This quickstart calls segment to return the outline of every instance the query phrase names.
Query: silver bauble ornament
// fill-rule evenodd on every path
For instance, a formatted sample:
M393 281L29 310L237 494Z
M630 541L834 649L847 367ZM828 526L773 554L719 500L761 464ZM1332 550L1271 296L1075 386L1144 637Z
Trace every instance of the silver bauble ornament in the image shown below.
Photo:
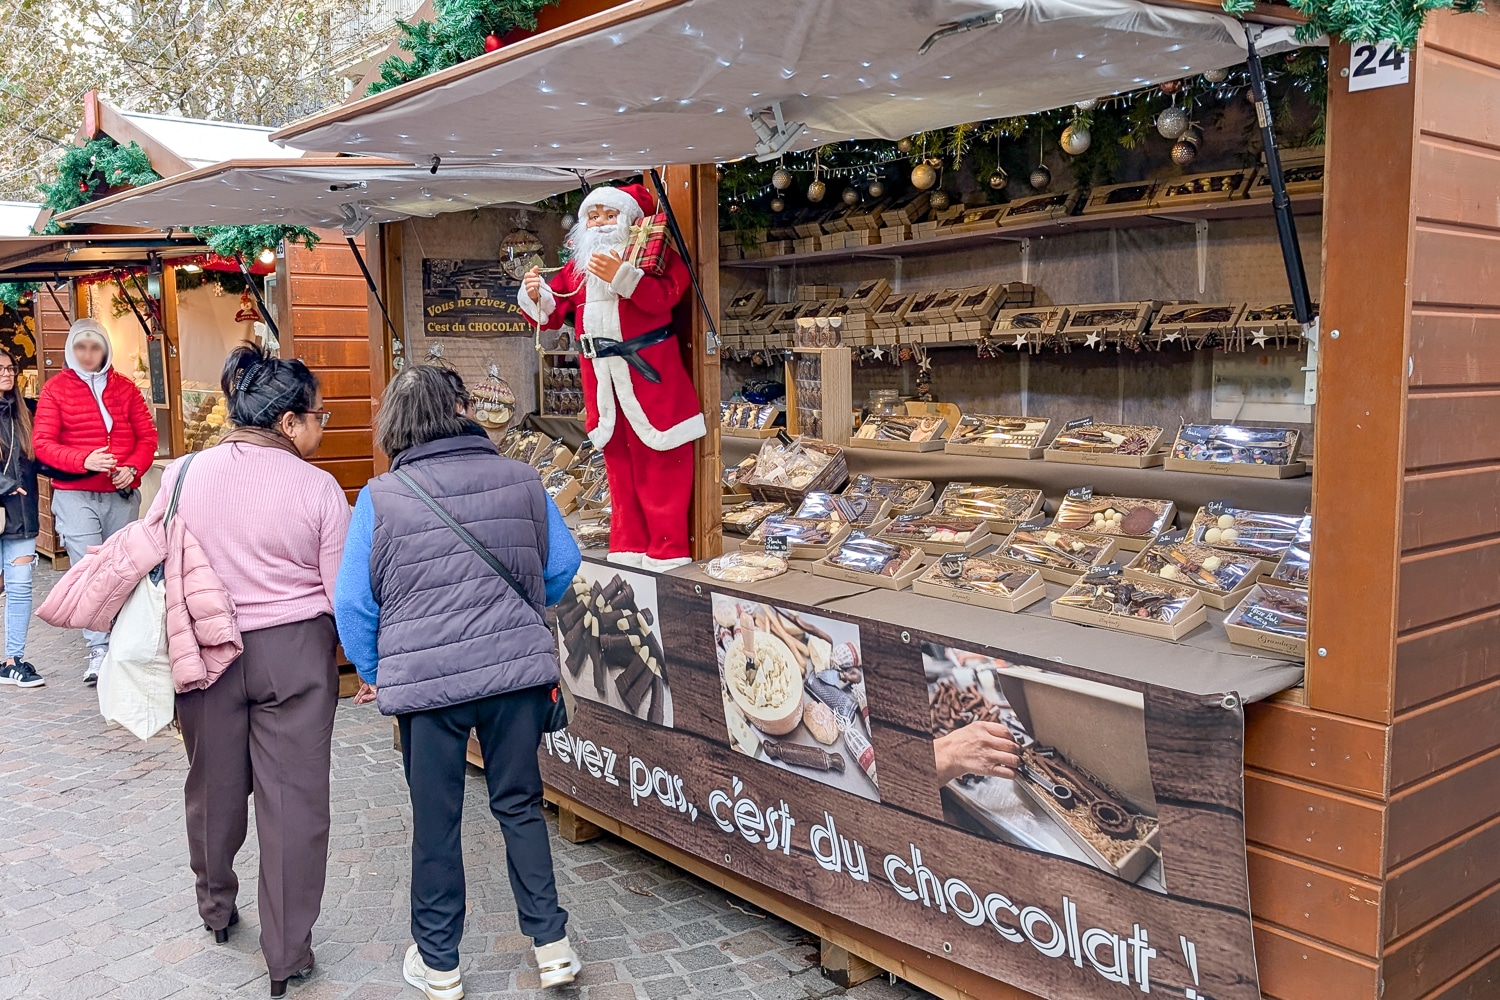
M858 204L860 200L860 195L858 190L852 186L848 186L843 191L841 196L844 203L849 206L853 206Z
M1163 138L1174 141L1182 136L1190 123L1189 116L1185 110L1174 105L1162 110L1156 120L1156 127L1159 133Z
M820 180L815 180L809 186L807 192L807 197L810 202L821 202L826 194L827 188L826 183Z
M778 190L786 190L790 188L793 182L793 177L791 173L784 168L777 168L773 173L771 179L772 186Z
M1044 164L1040 164L1030 173L1029 182L1033 189L1039 192L1045 191L1051 183L1051 172Z
M786 206L785 200L779 196L772 198L770 206L772 212L780 213L785 210Z
M914 167L911 174L911 184L920 190L928 190L935 186L938 180L938 173L929 162L921 162Z
M884 183L880 179L876 179L869 182L867 190L870 198L877 199L884 197L886 190Z
M1089 131L1084 125L1075 121L1065 128L1060 139L1060 145L1064 152L1070 155L1079 155L1087 151L1091 144L1091 136Z
M1008 176L1003 169L998 168L989 176L988 181L989 187L994 190L1001 190L1005 188L1008 182Z
M571 229L576 223L576 217L571 213L565 213L560 220L561 224L564 229Z
M929 206L934 211L940 212L945 210L949 207L951 199L947 193L938 189L932 193L929 200Z
M1075 102L1075 106L1078 110L1086 112L1095 110L1100 105L1100 99L1096 98L1091 98Z
M1202 79L1209 84L1218 84L1224 82L1228 76L1228 69L1209 69L1202 74Z
M1184 139L1178 141L1172 146L1171 153L1172 162L1179 166L1188 166L1197 156L1197 144Z
M903 154L907 154L911 153L914 147L912 140L909 138L904 138L897 141L896 146L897 150Z

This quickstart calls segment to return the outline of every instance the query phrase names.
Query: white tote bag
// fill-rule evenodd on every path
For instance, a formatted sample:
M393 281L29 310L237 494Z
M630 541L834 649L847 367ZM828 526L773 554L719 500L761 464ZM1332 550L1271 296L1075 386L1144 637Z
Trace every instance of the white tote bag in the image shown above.
M126 601L114 623L108 652L96 684L101 714L108 721L118 722L139 738L145 741L168 725L173 718L175 697L167 640L164 581L154 571L141 581Z

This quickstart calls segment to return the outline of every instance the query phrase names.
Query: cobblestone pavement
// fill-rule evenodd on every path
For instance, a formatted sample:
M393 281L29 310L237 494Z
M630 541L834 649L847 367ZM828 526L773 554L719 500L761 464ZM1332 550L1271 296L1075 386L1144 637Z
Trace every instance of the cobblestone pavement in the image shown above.
M28 657L48 679L47 687L26 690L0 686L0 985L0 997L49 1000L265 997L269 984L258 947L255 832L239 857L241 922L225 946L215 946L197 918L183 826L182 782L187 767L181 743L169 731L144 743L99 718L94 692L81 683L83 648L79 638L34 621ZM844 996L862 1000L913 1000L929 995L882 979L845 991L826 979L816 965L816 946L795 929L615 839L572 846L553 837L560 892L586 968L575 987L542 993L526 937L519 934L504 864L503 841L476 771L469 784L464 826L470 900L462 963L468 996L611 1000L713 996L718 1000L784 1000ZM338 710L333 751L331 858L321 917L314 931L316 975L287 992L292 1000L383 1000L420 995L401 979L399 960L408 944L409 803L388 719L344 701ZM56 576L39 566L37 601Z

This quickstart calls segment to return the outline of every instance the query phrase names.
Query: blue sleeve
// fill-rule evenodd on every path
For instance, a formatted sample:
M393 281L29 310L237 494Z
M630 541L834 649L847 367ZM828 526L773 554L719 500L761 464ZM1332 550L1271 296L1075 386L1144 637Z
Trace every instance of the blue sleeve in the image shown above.
M545 568L546 602L549 606L557 603L564 595L581 565L581 554L574 539L554 501L549 496L547 500L548 516L548 560Z
M354 664L361 679L368 684L376 684L378 663L377 638L379 623L379 607L372 592L370 563L375 519L372 501L367 487L360 491L354 508L336 581L334 604L337 629L345 653Z

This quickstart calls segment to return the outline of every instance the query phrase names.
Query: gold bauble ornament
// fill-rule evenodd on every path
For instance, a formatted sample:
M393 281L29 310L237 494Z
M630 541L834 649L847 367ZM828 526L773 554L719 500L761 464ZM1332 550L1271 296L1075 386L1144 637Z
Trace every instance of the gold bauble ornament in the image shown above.
M1218 84L1224 82L1228 76L1228 69L1209 69L1202 74L1202 79L1209 84Z
M907 154L911 153L914 147L912 140L909 138L904 138L897 141L896 146L897 150L903 154Z
M883 198L886 192L885 184L879 179L870 180L867 190L870 198L877 199Z
M771 212L779 213L785 210L786 206L785 200L779 196L772 198L770 204Z
M843 191L841 195L844 204L851 207L857 205L860 200L860 195L858 190L852 186L848 186Z
M1075 121L1065 128L1060 138L1060 145L1064 152L1070 155L1079 155L1087 151L1091 144L1091 136L1089 130L1079 122Z
M1050 184L1051 180L1051 174L1049 169L1043 164L1039 164L1031 173L1029 179L1029 184L1038 192L1042 192L1046 190Z
M809 201L814 203L821 202L826 195L827 189L826 183L820 180L815 180L809 186L807 192L807 197Z
M938 174L935 168L928 162L920 162L913 168L910 179L913 186L920 190L928 190L934 187L938 180Z
M994 190L1002 190L1007 186L1008 180L1008 176L1002 168L998 168L989 176L988 181L989 187Z
M946 192L940 190L932 192L929 201L930 208L934 211L940 212L947 209L950 204L950 197Z
M791 173L784 168L778 168L772 173L771 182L774 188L778 190L786 190L790 188L793 182L793 177Z

